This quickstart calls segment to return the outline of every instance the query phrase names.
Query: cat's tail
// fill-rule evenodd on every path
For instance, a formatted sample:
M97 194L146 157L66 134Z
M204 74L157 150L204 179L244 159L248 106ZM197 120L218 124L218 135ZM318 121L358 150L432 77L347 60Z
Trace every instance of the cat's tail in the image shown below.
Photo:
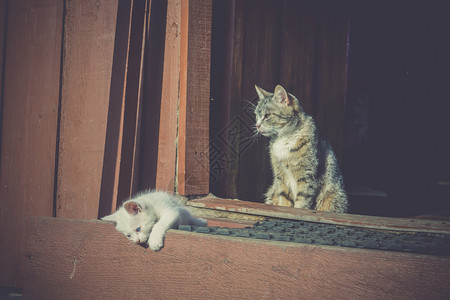
M190 225L197 226L207 226L207 220L206 220L202 218L200 218L192 217L190 223Z

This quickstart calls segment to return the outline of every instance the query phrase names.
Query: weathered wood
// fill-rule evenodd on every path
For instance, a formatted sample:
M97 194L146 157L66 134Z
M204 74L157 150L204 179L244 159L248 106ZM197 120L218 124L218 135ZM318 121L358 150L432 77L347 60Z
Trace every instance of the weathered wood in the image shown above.
M103 166L101 180L101 185L98 215L100 217L107 215L116 210L120 167L121 148L123 132L124 94L125 89L129 38L130 33L131 3L126 1L119 1L118 5L116 21L116 28L114 42L114 51L112 65L108 112L104 151Z
M177 174L178 192L183 195L204 194L209 193L209 112L210 90L210 61L212 0L190 0L181 2L181 19L180 94L178 140L178 159Z
M244 12L236 15L243 18L244 23L242 27L244 39L243 44L242 98L234 100L240 102L239 119L242 123L238 137L240 145L238 149L239 171L237 178L237 188L239 199L258 202L262 201L265 192L272 180L272 173L268 151L268 138L252 139L255 120L249 111L249 100L254 100L257 96L254 86L255 84L271 92L279 82L279 64L281 36L280 32L281 26L280 18L281 6L278 1L267 0L257 1L252 0L244 2Z
M347 77L349 42L349 21L347 5L347 1L331 4L318 11L318 19L319 23L318 32L320 39L319 45L317 50L318 54L317 87L317 106L316 121L320 130L331 143L338 159L340 163L342 158L343 142L345 110L347 87Z
M158 150L161 113L161 101L163 78L165 43L165 32L167 9L167 0L162 1L151 1L151 6L149 18L147 25L144 60L144 76L143 93L140 132L141 138L139 164L139 190L155 188L156 184L158 155Z
M61 112L56 212L57 217L88 218L96 218L98 213L106 131L107 116L108 112L117 10L118 1L98 2L90 0L66 1L64 32L64 47L62 83L61 94Z
M140 96L142 69L143 39L145 24L145 10L146 0L134 0L132 4L132 14L130 26L130 37L128 45L127 68L125 81L126 85L124 97L123 130L122 138L119 176L117 196L117 201L120 202L129 198L132 194L133 179L137 150L139 143L137 136L137 128L140 105Z
M177 141L178 112L180 75L180 49L181 27L181 0L167 0L167 14L165 34L165 46L162 88L161 97L161 107L159 131L158 152L156 171L156 181L155 185L156 189L174 192L175 188L176 157Z
M58 109L63 9L63 1L8 1L6 32L5 61L2 85L3 107L1 141L0 197L0 285L20 287L22 282L22 272L24 261L26 225L31 215L42 215L51 216L53 212L56 140L58 116Z
M316 40L318 36L316 29L317 14L315 2L309 1L294 1L284 0L282 3L281 33L280 78L280 84L289 92L296 96L306 112L314 116L316 113L315 89L316 71L316 60L317 58L315 46Z
M371 298L390 299L444 299L450 297L450 258L373 250L367 250L266 241L251 239L225 237L170 230L167 234L164 248L158 253L131 243L110 224L98 221L69 220L50 218L32 218L30 226L30 232L27 247L27 273L24 289L24 299L63 299L113 298L198 299L260 299L264 298L347 299Z
M213 198L200 199L188 201L187 204L191 206L249 214L277 218L299 220L339 225L363 227L381 229L428 232L446 233L450 233L450 222L444 221L423 220L419 219L396 218L334 213L295 208L261 204L237 200Z

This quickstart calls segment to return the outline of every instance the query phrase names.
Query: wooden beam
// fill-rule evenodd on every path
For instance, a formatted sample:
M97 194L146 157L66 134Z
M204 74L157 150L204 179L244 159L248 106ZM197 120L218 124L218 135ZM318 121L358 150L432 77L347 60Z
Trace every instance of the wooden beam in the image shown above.
M140 146L139 168L138 172L139 176L139 190L155 188L156 184L157 170L160 119L161 119L161 93L162 93L164 60L166 23L167 9L167 0L160 1L151 1L151 7L147 24L146 43L144 61L144 78L140 133L141 137Z
M317 108L316 121L319 128L332 145L340 164L342 161L344 130L345 107L347 90L347 77L349 42L349 28L350 24L348 14L347 1L343 1L338 3L334 3L324 8L320 9L317 17L320 24L317 29L320 40L317 52L318 57L317 86Z
M116 210L120 167L121 148L123 135L124 97L125 91L128 49L130 35L131 3L127 1L119 1L118 5L116 21L116 26L114 42L114 51L112 64L108 111L103 163L101 182L100 198L99 202L98 217L102 217L111 213Z
M112 68L118 1L100 2L92 0L83 0L79 1L66 1L65 17L63 69L61 95L61 111L57 195L56 216L61 217L84 218L97 218L98 214L106 132L107 117L110 97L111 72Z
M5 59L2 87L2 113L0 191L0 285L20 287L22 282L22 271L24 263L26 226L31 215L51 216L53 212L56 143L57 133L62 31L63 9L63 1L8 1L5 15L7 19L5 39ZM2 22L0 29L4 29Z
M180 89L178 150L177 182L179 193L183 195L204 194L209 193L209 112L210 90L210 65L211 31L212 0L189 0L181 2L181 26Z
M176 299L247 299L277 298L294 299L298 298L313 299L357 299L364 298L397 299L447 299L450 295L450 257L336 247L218 236L171 230L167 233L164 248L158 253L133 244L115 230L113 225L98 221L70 220L50 218L33 218L30 225L27 252L26 278L24 286L24 297L44 299L135 298Z
M176 162L178 114L180 77L180 52L181 30L181 0L167 0L167 12L165 42L165 46L161 100L161 106L158 149L156 181L155 188L171 192L175 192L175 184Z
M132 12L130 28L130 37L128 45L127 70L126 72L124 102L123 125L122 142L120 156L120 165L118 186L117 201L121 202L128 199L132 194L133 179L136 154L139 143L137 136L138 113L140 105L142 65L143 46L142 46L145 24L145 10L146 0L134 0L132 4Z
M287 207L276 206L237 200L214 198L203 198L205 199L192 200L187 202L188 205L195 207L234 212L240 213L274 218L298 220L323 223L338 225L351 226L389 230L429 232L450 234L450 222L444 221L423 220L419 219L395 218L348 214L342 214Z

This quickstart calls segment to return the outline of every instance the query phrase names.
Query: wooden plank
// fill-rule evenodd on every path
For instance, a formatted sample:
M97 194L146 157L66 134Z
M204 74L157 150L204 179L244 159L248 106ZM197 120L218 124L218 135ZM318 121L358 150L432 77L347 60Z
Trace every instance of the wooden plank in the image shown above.
M167 15L165 33L165 39L164 60L161 99L161 107L159 131L158 154L156 169L157 170L155 188L161 190L171 192L175 191L176 156L177 144L178 111L180 76L180 59L181 25L181 0L167 0Z
M294 1L284 0L282 3L281 33L280 78L279 83L288 91L297 97L300 103L307 113L315 117L316 111L315 91L316 67L316 53L315 48L316 40L318 35L316 31L317 14L316 3L309 1Z
M277 218L299 220L339 225L381 229L424 232L450 233L450 222L444 221L423 220L419 219L397 218L382 217L350 214L341 214L295 208L261 204L237 200L214 198L203 198L205 199L191 200L186 203L191 206L211 209L228 211Z
M334 3L318 11L318 18L319 22L318 33L320 37L319 46L317 50L318 54L317 87L317 108L316 121L319 128L332 145L338 159L340 163L342 158L344 129L345 107L347 88L347 75L349 43L349 21L347 5L347 1L343 1L338 3Z
M165 43L166 20L167 12L167 1L151 1L151 5L150 14L147 26L146 37L146 47L144 57L144 73L143 95L141 115L141 123L140 130L141 140L139 152L146 155L140 155L138 172L139 176L139 189L142 190L156 187L159 136L161 113L161 101L163 78Z
M57 131L62 30L63 10L63 2L59 1L8 1L6 43L2 98L3 103L0 184L0 266L0 286L21 287L25 248L26 225L31 215L52 216L53 210L56 139Z
M117 13L118 1L111 1L107 3L90 0L66 1L65 17L63 70L61 94L61 111L56 213L57 217L90 218L97 218L98 213L108 111Z
M178 193L183 195L208 194L209 190L209 112L210 90L210 61L212 0L190 0L181 2L181 20L180 95L179 118L178 153L177 180Z
M130 28L130 38L128 46L128 50L126 78L126 84L124 98L123 129L121 152L117 199L119 203L129 198L132 194L132 185L135 162L136 146L139 146L139 142L137 139L137 129L140 95L142 68L142 63L143 47L142 47L144 31L145 11L146 0L134 0L132 4L132 14Z
M111 213L116 210L120 167L121 148L123 131L124 99L125 89L129 38L130 33L131 3L127 1L119 1L118 5L116 21L116 29L114 41L114 50L111 74L111 80L107 121L101 182L100 198L99 203L98 216L102 217Z
M238 150L239 156L239 172L236 183L239 199L257 202L263 201L264 194L272 181L272 173L268 151L268 138L262 137L251 141L252 130L255 120L253 116L249 119L248 105L247 100L256 99L255 84L271 92L279 82L280 61L281 27L281 5L276 1L269 0L259 1L245 1L243 14L238 15L244 19L243 31L244 41L243 49L242 96L239 100L240 104L239 116L242 123L239 136L241 146Z
M171 230L167 233L164 248L158 253L131 243L110 224L99 221L69 220L50 218L33 218L30 225L30 233L27 246L27 274L24 286L24 299L31 299L147 298L166 299L260 299L264 298L347 299L373 298L388 299L447 299L450 295L450 258L448 257L335 247L226 237Z
M7 4L6 0L0 0L0 135L2 131L3 102L3 98L4 92L3 84L4 64L4 52L6 27L6 23L7 19L6 16ZM1 137L0 139L0 152L1 150ZM1 156L1 151L0 154Z

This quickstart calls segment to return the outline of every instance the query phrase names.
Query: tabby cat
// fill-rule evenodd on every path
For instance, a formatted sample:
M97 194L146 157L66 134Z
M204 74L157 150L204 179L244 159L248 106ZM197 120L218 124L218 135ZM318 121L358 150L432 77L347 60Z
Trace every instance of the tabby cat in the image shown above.
M270 155L274 181L266 194L265 203L283 206L293 206L293 207L335 212L346 212L348 208L348 201L343 186L343 179L334 153L329 143L320 137L312 117L304 112L296 97L286 91L282 86L277 85L273 94L255 86L259 99L259 101L255 109L256 119L256 129L259 134L270 137Z

